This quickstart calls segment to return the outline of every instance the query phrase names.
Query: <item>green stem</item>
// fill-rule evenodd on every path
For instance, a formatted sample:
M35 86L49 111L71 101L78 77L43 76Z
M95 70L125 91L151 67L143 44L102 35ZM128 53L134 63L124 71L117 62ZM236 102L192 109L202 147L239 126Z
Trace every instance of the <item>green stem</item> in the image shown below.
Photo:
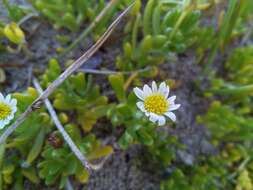
M219 28L217 32L218 34L217 38L214 42L211 48L211 52L208 57L207 62L204 67L204 74L207 74L209 70L209 67L213 62L217 54L219 46L222 45L224 50L224 47L227 43L230 36L235 25L240 11L241 4L239 1L239 6L237 0L232 0L230 1L229 2L229 6L227 12L223 21L222 24L223 27Z
M237 87L235 86L229 87L218 89L211 89L206 92L208 92L215 93L213 94L229 95L231 94L232 95L247 93L253 93L253 84L249 85L241 86Z
M172 39L178 30L184 20L188 13L192 10L192 6L188 6L190 7L185 8L180 16L177 21L174 27L172 32L169 37L170 41Z
M223 51L225 48L225 46L228 42L232 33L234 27L235 27L237 20L237 18L239 18L240 11L242 6L241 7L242 3L240 0L239 1L235 0L237 1L231 1L230 7L231 7L229 12L228 14L228 18L226 23L227 25L223 34L222 47Z
M136 20L135 20L132 33L132 47L134 51L136 47L138 33L138 29L140 24L141 15L139 14L137 14Z

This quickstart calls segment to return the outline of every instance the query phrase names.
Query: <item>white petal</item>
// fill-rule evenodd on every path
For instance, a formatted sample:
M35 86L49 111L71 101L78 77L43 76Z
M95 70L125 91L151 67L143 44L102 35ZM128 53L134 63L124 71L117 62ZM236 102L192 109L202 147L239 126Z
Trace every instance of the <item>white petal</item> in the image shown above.
M16 99L12 99L10 102L10 105L14 107L15 106L17 105L17 100Z
M9 103L11 99L11 95L9 93L5 98L6 103Z
M162 90L166 88L166 83L164 82L162 82L159 86L159 87L158 91L160 92L164 91Z
M182 105L178 104L171 104L173 105L169 105L169 110L167 111L172 111L177 109Z
M4 125L6 125L10 123L10 120L7 119L3 121Z
M167 112L164 114L168 117L174 122L176 121L176 115L172 112Z
M165 99L167 99L169 95L170 90L168 85L167 88L164 93Z
M150 117L149 120L155 123L159 118L159 116L153 113L150 113Z
M167 86L165 82L162 82L159 87L158 92L162 94L163 95L166 100L169 94L169 86Z
M143 88L144 96L145 97L152 95L152 91L150 87L149 86L145 84Z
M16 113L17 109L16 105L15 107L12 107L12 112L13 114Z
M157 90L157 85L155 81L153 81L152 84L152 89L153 93L156 93L158 89Z
M0 129L3 129L5 125L3 121L1 119L0 121Z
M145 110L145 114L148 118L150 115L150 113L146 111Z
M165 124L166 122L166 120L164 116L159 116L158 123L159 126L161 126Z
M144 100L144 94L142 90L137 87L136 86L133 90L135 94L139 99Z
M14 117L14 113L11 113L6 119L6 120L10 120L9 121L13 119Z
M172 104L174 104L174 102L176 98L176 96L172 96L168 98L167 101L169 105Z
M4 97L2 93L0 93L0 101L3 102L4 101Z
M136 103L137 107L143 112L145 112L145 110L144 103L139 101L139 102Z

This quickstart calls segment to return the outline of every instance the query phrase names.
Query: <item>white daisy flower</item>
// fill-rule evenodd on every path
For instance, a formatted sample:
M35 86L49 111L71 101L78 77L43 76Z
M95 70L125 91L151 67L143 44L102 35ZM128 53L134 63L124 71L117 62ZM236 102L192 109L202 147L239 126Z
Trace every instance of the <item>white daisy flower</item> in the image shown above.
M158 89L156 82L152 81L152 87L150 88L149 86L145 84L142 91L140 88L135 87L133 90L136 95L141 101L137 102L137 107L143 112L144 112L147 117L149 117L149 120L155 123L158 122L158 125L161 126L165 124L166 122L165 116L169 117L172 121L176 122L176 115L172 112L180 107L180 104L175 104L175 102L176 96L174 96L168 97L169 93L169 86L167 86L165 82L162 82Z
M0 92L0 129L3 129L4 127L5 126L10 123L10 122L14 117L14 115L17 110L17 100L11 98L11 95L7 95L5 98Z

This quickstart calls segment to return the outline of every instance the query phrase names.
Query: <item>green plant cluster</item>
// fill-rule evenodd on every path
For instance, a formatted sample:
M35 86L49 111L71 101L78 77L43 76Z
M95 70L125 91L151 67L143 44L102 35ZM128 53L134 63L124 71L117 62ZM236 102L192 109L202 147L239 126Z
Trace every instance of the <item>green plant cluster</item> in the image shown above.
M98 1L90 1L74 0L70 1L62 0L53 1L49 0L32 0L31 2L38 11L39 11L50 20L58 27L65 27L70 30L73 31L77 31L85 19L93 20L95 17L102 9L105 5L105 1L99 1L99 3L96 2Z
M23 17L31 12L30 8L23 7L17 4L12 4L7 0L2 0L2 2L6 9L9 17L11 21L9 23L1 18L0 19L0 55L3 53L17 53L23 47L25 47L25 35L23 31L20 27L18 23ZM4 69L0 68L0 83L2 83L6 82L6 77L7 79Z
M224 189L249 190L253 188L252 179L252 161L249 161L248 156L253 154L249 152L251 154L245 154L245 149L242 148L242 146L238 146L233 144L229 144L224 147L222 152L219 155L208 158L202 159L199 164L197 164L190 168L185 166L178 167L173 170L168 180L164 180L161 184L160 189L163 190L173 189L178 190L206 190L204 189L217 190ZM250 147L247 147L248 152Z
M129 71L142 68L148 66L164 63L167 60L173 60L175 53L181 53L198 42L198 38L206 36L207 32L211 33L204 27L200 27L199 24L201 13L201 2L192 3L187 1L164 1L150 0L144 5L143 1L137 0L132 10L130 19L125 28L125 33L130 34L124 39L123 46L123 55L117 57L116 65L121 70L125 70ZM143 13L139 10L144 7Z
M210 189L214 190L223 189L250 190L253 188L253 153L252 148L253 128L252 105L253 105L252 96L252 88L244 89L244 85L248 85L252 84L252 61L253 55L251 46L240 48L236 48L227 60L225 66L228 76L213 78L212 90L207 92L210 97L210 92L213 95L217 94L222 97L222 101L215 100L211 104L206 114L197 118L198 122L208 127L211 132L213 145L217 147L217 154L209 158L200 158L199 163L191 168L187 167L179 167L174 170L168 180L161 183L161 189L164 190L172 189L195 190Z
M93 126L96 122L98 118L105 116L108 108L107 103L107 97L100 95L99 86L92 83L92 76L85 76L82 72L73 75L68 79L64 82L65 83L54 92L53 100L52 101L55 108L60 111L65 111L74 112L75 118L78 124L80 124L85 132L89 132ZM46 87L61 74L61 69L56 59L52 59L49 63L49 68L42 77L42 86Z
M23 183L25 178L36 184L40 183L42 178L47 185L58 183L61 189L64 187L69 176L74 176L80 183L86 183L89 177L88 171L84 168L56 129L52 121L45 108L40 108L39 111L32 113L29 117L15 132L12 138L2 145L1 150L1 166L0 189L7 189L10 187L17 189L24 189ZM105 114L107 98L99 94L98 86L93 85L90 77L85 78L83 72L70 77L50 98L54 106L58 113L58 116L65 129L81 151L90 161L104 157L112 153L113 150L111 146L102 144L90 131L97 120ZM12 94L18 101L18 108L20 114L39 96L36 89L29 87L26 92ZM61 69L56 59L52 59L46 72L41 78L41 82L43 87L47 86L61 73ZM70 119L70 115L77 116Z
M25 6L23 6L17 3L11 3L10 1L6 0L2 0L3 4L7 10L9 18L13 21L16 22L20 21L24 16L32 11L31 9Z
M207 97L212 97L212 102L206 114L196 118L198 122L208 127L212 135L212 144L217 147L217 152L215 156L199 158L199 162L192 167L186 166L181 166L175 167L168 178L161 183L161 190L175 189L188 190L202 190L206 189L215 190L226 189L245 190L249 190L253 189L252 150L252 133L253 128L252 105L253 105L252 98L252 45L244 47L235 48L225 61L224 70L220 72L211 78L211 90L206 91ZM219 39L215 42L210 42L212 48L218 48L213 45L219 41L220 47L224 49L224 45L230 41L236 36L239 36L245 32L245 22L253 15L248 13L253 10L252 1L239 2L239 10L235 12L236 2L231 1L229 5L228 12L223 21L226 26L222 25L220 29ZM231 21L230 24L226 21ZM213 100L218 98L220 100Z
M35 9L39 11L40 13L48 19L58 28L62 27L66 28L71 31L78 31L84 22L85 21L90 21L90 22L94 21L96 17L106 5L108 1L102 0L97 1L95 0L58 0L54 1L50 0L30 0ZM107 15L102 19L100 24L96 27L95 32L98 35L103 32L111 18L116 13L117 9L121 7L129 1L126 0L121 2L121 1L109 11Z
M3 53L17 53L23 46L24 48L25 40L25 35L23 31L20 27L18 23L24 16L30 12L31 11L27 8L14 4L12 5L9 1L5 0L2 0L3 4L6 8L8 13L9 18L11 19L11 23L7 23L7 21L3 20L0 17L0 55ZM0 68L0 83L2 83L6 82L6 75L4 69Z

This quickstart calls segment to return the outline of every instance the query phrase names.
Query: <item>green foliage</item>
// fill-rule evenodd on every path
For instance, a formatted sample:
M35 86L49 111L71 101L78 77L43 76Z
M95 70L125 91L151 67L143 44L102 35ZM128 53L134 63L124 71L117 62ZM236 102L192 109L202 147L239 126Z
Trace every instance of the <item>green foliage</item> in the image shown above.
M229 106L223 105L219 102L218 103L217 101L212 103L206 115L200 118L199 117L199 122L208 126L208 127L211 131L213 135L213 138L219 140L219 141L244 140L248 140L252 139L253 131L253 118L250 117L246 115L248 114L242 114L237 110L235 110Z
M1 183L1 188L6 189L10 185L19 186L23 186L24 177L28 179L32 182L36 184L40 181L36 173L35 165L33 164L38 158L42 149L45 139L46 134L51 128L51 121L49 115L42 108L36 112L32 113L21 125L14 133L13 138L8 140L2 148L1 155L1 179L3 179ZM22 93L16 93L12 95L18 100L18 114L22 113L27 107L29 105L36 99L38 95L37 91L33 88L28 88L26 92Z
M230 189L246 189L252 186L251 179L252 181L252 159L248 159L252 156L252 151L249 145L240 145L233 143L227 143L223 148L221 152L215 156L207 158L200 158L199 163L191 167L181 166L172 169L170 176L166 180L162 181L160 188L162 190L167 190L171 189L180 190L202 190L209 189L213 190Z
M160 64L171 58L171 54L182 52L196 42L198 38L197 33L202 32L198 25L199 22L200 12L196 7L186 2L178 2L170 3L166 1L161 1L149 0L145 6L143 15L140 13L140 9L143 3L139 0L137 0L133 8L131 15L131 19L125 27L125 32L131 34L124 40L123 49L123 55L118 57L116 64L119 69L124 70L133 70L147 66Z
M227 61L225 66L228 71L229 79L233 81L233 82L237 84L244 85L252 84L253 82L253 66L252 68L253 62L253 46L249 46L247 47L239 48L235 49Z
M79 181L83 183L87 182L89 176L88 173L81 164L63 140L59 132L53 129L53 124L45 108L41 108L29 116L14 133L14 134L0 149L0 181L1 189L6 189L13 187L23 189L23 182L25 178L36 184L40 183L40 178L45 180L46 185L58 182L60 189L64 187L69 176L74 176ZM58 88L50 98L52 100L54 108L58 111L58 115L61 122L65 125L65 129L85 156L90 160L98 159L111 154L113 150L111 146L105 146L100 143L93 134L88 133L99 118L103 117L106 113L108 108L106 96L100 96L98 86L92 84L92 79L88 75L87 80L82 72L72 76L59 88ZM21 114L38 96L36 89L29 87L26 92L13 94L13 97L17 99L18 103L18 111L17 115ZM52 59L47 70L41 78L43 87L47 87L50 83L60 75L61 69L57 61ZM69 115L76 115L76 117L69 118ZM82 129L87 135L82 135ZM51 134L49 138L47 139L47 134Z
M4 35L13 43L18 45L24 43L25 39L24 33L23 32L20 28L16 23L11 23L7 25L6 25L3 30Z
M214 190L218 190L218 187L214 184L218 182L215 178L220 176L220 171L213 170L211 169L206 165L205 166L201 166L193 168L189 168L189 172L185 173L183 173L183 171L179 169L175 169L171 175L169 180L165 181L162 182L160 188L162 190L167 190L171 189L176 190L207 190L205 189Z
M219 28L217 32L217 35L210 44L211 44L211 52L209 55L206 66L205 67L205 72L209 71L208 70L208 66L212 63L213 63L214 59L216 56L219 49L220 48L223 53L225 49L229 42L235 37L240 35L244 33L246 28L247 28L247 18L251 18L250 10L253 10L253 8L252 4L250 0L240 1L234 0L232 0L228 2L228 7L225 14L225 10L220 13L218 22L219 24Z
M43 141L46 131L50 130L51 123L49 115L46 112L44 108L38 111L31 114L26 121L23 122L21 126L16 130L14 134L16 136L11 141L6 144L6 147L11 148L15 147L19 149L23 152L27 152L27 150L31 151L29 154L29 162L27 163L31 163L38 155L37 151L42 148L41 147L41 142L38 141ZM15 97L18 101L18 112L20 113L24 112L28 105L29 106L38 96L38 95L37 91L33 88L28 88L27 92L23 93L16 93L12 96ZM35 143L30 143L33 139ZM32 128L31 126L32 123Z
M42 153L43 159L38 165L39 169L39 176L43 179L45 179L45 183L48 185L55 183L57 181L59 181L59 188L62 189L65 185L68 177L74 175L77 180L82 183L86 183L89 177L89 172L84 168L80 162L76 157L70 150L67 144L65 143L59 147L55 147L56 145L51 142L53 144L47 143ZM112 148L109 146L102 146L100 142L96 138L95 136L91 134L84 137L81 136L81 131L76 125L72 124L65 125L65 129L78 147L79 147L83 154L90 160L97 159L108 155L112 153ZM59 132L54 132L55 134L54 138L60 138ZM61 138L60 141L64 141Z
M201 173L199 169L204 166L201 165L193 167L197 169L194 175L198 176L197 179L201 179L201 175L203 175L202 179L209 179L198 184L195 184L191 174L188 173L189 170L181 169L180 174L181 180L189 181L182 189L235 189L237 190L252 189L252 159L253 153L251 148L252 140L253 119L252 114L252 96L248 96L252 94L252 83L251 68L252 64L251 60L252 56L252 49L250 45L249 47L239 48L235 49L227 60L226 63L225 68L228 74L224 78L218 77L212 79L212 89L207 91L210 93L222 96L222 102L217 100L212 102L206 114L198 117L197 120L202 124L208 127L211 131L213 144L219 148L217 156L206 159L204 165L206 169L205 173ZM162 189L171 188L173 189L180 185L179 179L174 177L162 183ZM185 176L191 175L190 179Z
M3 52L7 51L11 52L15 52L14 49L11 48L10 45L16 45L21 46L24 44L25 40L25 35L22 29L14 22L10 23L11 24L6 24L0 21L0 40L8 39L7 40L11 43L9 44L0 43L0 53Z
M137 110L136 105L136 99L135 94L131 93L127 96L126 92L122 90L124 89L115 88L115 85L120 83L120 86L124 86L125 82L122 75L109 75L109 81L114 90L115 93L120 103L114 105L108 110L107 115L111 121L112 125L116 127L123 125L127 128L119 141L120 146L124 149L128 148L129 145L137 143L141 143L150 147L154 142L152 135L156 126L151 123L145 118L143 113ZM121 98L125 96L127 98Z
M65 27L72 31L74 31L78 30L81 23L87 18L94 19L94 16L101 10L104 5L104 1L100 1L100 3L99 4L95 3L97 1L84 1L80 0L74 1L59 0L55 1L45 0L33 0L31 1L35 8L41 12L42 14L55 23L56 27Z
M98 119L105 116L108 108L107 101L107 97L100 95L98 86L92 84L92 80L91 76L86 76L82 73L78 73L73 75L62 84L54 93L50 98L52 101L54 106L60 113L59 117L63 123L67 123L65 129L86 157L91 160L100 158L108 155L112 153L112 148L109 146L102 146L92 133L82 138L80 129L78 126L86 133L90 131ZM45 159L39 164L40 172L40 177L44 178L46 184L51 184L58 180L60 184L60 188L63 188L69 175L74 175L80 182L85 183L88 179L88 172L82 167L80 162L68 148L67 144L63 144L61 148L55 148L49 144L47 144L44 149L42 155ZM60 66L56 59L50 59L49 66L42 78L42 85L46 87L61 74L61 70ZM69 121L68 115L77 115L71 118L71 122L75 122L76 124L68 123ZM58 139L60 135L56 133L56 142L60 142L64 140Z
M175 151L177 149L181 149L182 147L182 146L177 140L177 138L171 135L165 134L162 132L154 132L153 136L154 142L151 147L150 145L148 148L148 150L151 156L155 162L159 162L161 165L165 167L170 165L176 158Z
M17 22L23 18L24 16L30 12L31 12L30 8L24 7L26 6L22 6L18 4L11 3L7 0L2 0L3 4L6 8L7 9L9 18L14 21Z
M108 78L111 85L115 93L115 96L116 94L118 100L123 102L124 100L125 102L126 97L124 89L124 77L121 75L110 75L109 78Z
M18 23L23 18L32 11L28 8L17 4L10 3L8 0L3 0L3 5L6 9L11 23L7 23L1 20L0 21L0 53L3 52L7 51L11 52L15 52L15 49L12 49L11 46L16 45L20 46L24 45L25 41L25 35L23 31L20 27ZM7 40L11 43L6 45L1 41L5 39L9 39Z
M249 175L249 172L247 170L243 170L240 174L238 178L238 183L236 189L240 189L251 190L253 187L252 181Z
M248 103L253 100L252 99L251 97L253 93L252 73L253 49L251 46L247 46L249 47L237 48L235 49L227 60L225 66L226 70L228 74L226 82L225 80L220 78L216 78L212 79L212 89L208 91L215 94L218 94L225 95L229 96L229 100L235 102L241 101L245 104L244 108L246 109L250 109L253 105Z
M87 80L82 72L72 76L68 79L56 90L51 98L54 106L57 110L70 112L75 114L77 123L81 125L84 131L90 131L95 123L96 123L97 119L106 115L106 110L108 109L107 100L107 96L101 96L99 92L99 88L97 85L93 85L91 76L87 76ZM58 63L54 58L49 63L48 69L42 77L43 81L43 86L46 87L61 74L61 69Z
M62 27L66 28L71 31L78 31L85 20L86 21L94 21L95 18L101 11L105 6L107 2L104 0L95 1L97 0L69 0L71 1L63 0L58 0L54 1L48 0L31 0L31 2L36 9L43 15L53 23L57 28ZM95 31L96 34L100 34L106 27L108 22L116 11L115 6L113 9L109 10L106 16L104 17L96 28ZM130 4L126 1L127 2L123 2L117 3L119 8L125 4Z

